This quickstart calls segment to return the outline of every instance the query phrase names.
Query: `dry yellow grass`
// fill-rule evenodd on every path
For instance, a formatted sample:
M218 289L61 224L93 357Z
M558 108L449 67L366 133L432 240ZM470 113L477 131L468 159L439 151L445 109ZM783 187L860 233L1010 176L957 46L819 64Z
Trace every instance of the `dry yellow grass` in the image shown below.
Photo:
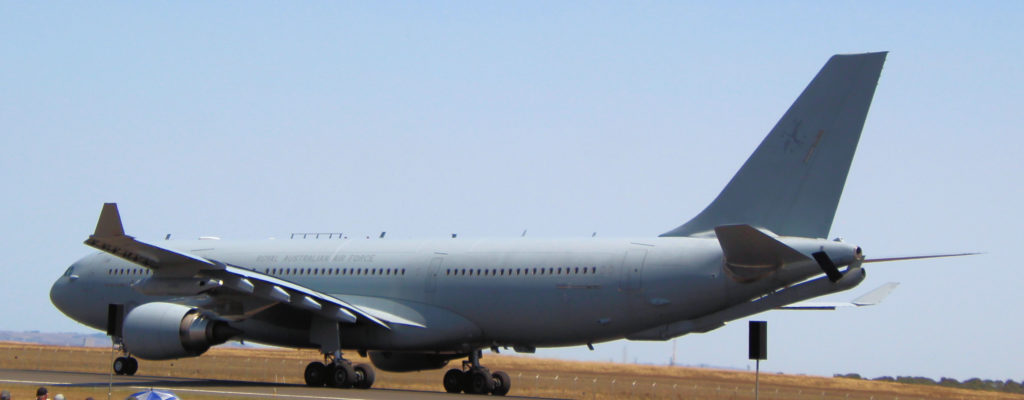
M754 376L753 372L701 368L631 365L557 360L515 356L485 354L484 363L493 370L504 370L514 378L510 395L594 399L753 399ZM201 357L168 361L141 361L138 375L286 383L301 384L304 365L320 358L316 351L305 350L216 348ZM765 399L995 399L1024 400L1024 395L849 379L762 373L760 398ZM0 368L60 370L82 372L108 373L112 356L111 349L49 346L0 342ZM440 370L398 374L378 371L375 388L441 391L441 378L447 368ZM346 353L353 362L369 362L353 353ZM100 397L93 393L83 395L75 394L75 398ZM102 397L106 399L106 389L101 387ZM218 398L189 395L189 398ZM126 389L120 399L131 393ZM458 366L458 359L449 365ZM19 395L15 398L30 398Z

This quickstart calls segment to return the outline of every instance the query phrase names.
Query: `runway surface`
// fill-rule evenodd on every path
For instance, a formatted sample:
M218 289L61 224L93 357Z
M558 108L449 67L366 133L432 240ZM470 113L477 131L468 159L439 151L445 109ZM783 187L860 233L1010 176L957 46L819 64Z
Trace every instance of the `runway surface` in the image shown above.
M314 388L299 385L238 381L146 376L113 376L113 387L118 388L126 388L142 390L151 388L172 390L182 396L192 393L238 398L322 399L334 400L421 399L467 399L466 395L434 392L387 389L360 390L356 389ZM45 386L50 387L52 393L57 393L52 387L108 387L112 376L104 374L73 372L0 369L0 384L4 383ZM506 396L510 399L536 399L538 398Z

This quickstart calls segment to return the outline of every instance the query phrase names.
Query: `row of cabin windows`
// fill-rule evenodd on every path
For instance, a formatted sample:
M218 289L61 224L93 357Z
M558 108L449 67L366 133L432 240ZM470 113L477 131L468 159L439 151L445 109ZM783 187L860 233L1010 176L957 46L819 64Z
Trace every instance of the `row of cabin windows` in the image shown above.
M560 267L556 268L552 267L544 268L525 268L481 269L446 269L446 275L451 276L509 276L532 275L568 275L591 274L596 274L596 265L589 267Z
M589 267L528 268L478 269L465 268L446 269L446 276L509 276L532 275L563 275L596 274L596 266ZM272 275L283 275L352 276L392 276L405 275L406 268L267 268L262 272ZM108 275L150 275L152 270L141 268L122 268L118 269L108 269Z
M322 276L329 275L357 275L392 276L405 275L407 269L403 268L268 268L262 272L273 275L318 275ZM121 268L117 269L108 269L108 275L151 275L151 270L142 268Z
M313 275L320 276L348 276L352 275L359 276L365 276L369 275L376 276L392 276L405 275L407 269L403 268L265 268L263 272L270 275L302 275L309 276Z
M108 275L150 275L152 270L141 268L120 268L118 269L108 269Z

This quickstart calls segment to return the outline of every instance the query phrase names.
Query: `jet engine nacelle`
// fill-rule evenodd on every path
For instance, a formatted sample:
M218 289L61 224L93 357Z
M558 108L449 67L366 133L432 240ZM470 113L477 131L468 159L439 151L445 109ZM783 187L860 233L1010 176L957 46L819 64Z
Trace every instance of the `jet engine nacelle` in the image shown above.
M448 361L451 359L464 357L466 355L434 354L410 353L395 352L369 351L369 357L374 366L378 369L390 372L411 372L415 371L439 369L447 365Z
M231 327L224 321L213 319L203 314L196 308L170 303L153 302L137 306L126 315L123 322L122 338L126 349L133 355L143 359L162 360L199 356L213 345L220 344L242 332Z

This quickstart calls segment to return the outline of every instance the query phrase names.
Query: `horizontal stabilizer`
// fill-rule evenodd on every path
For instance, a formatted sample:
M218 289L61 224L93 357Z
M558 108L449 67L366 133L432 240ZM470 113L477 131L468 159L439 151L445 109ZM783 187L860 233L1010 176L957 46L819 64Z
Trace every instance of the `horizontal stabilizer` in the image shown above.
M704 315L697 318L670 323L630 334L625 337L630 340L666 340L689 333L706 332L716 329L731 321L774 309L781 308L789 304L795 304L812 298L847 290L858 285L864 278L865 274L861 268L857 267L847 271L839 281L833 282L826 277L822 277L801 283L769 294L755 300L740 304L709 314Z
M838 308L849 307L859 307L876 305L882 302L899 284L895 282L889 282L849 302L803 302L781 307L778 309L791 310L834 310Z
M776 270L784 264L811 260L807 256L777 240L771 236L749 225L727 225L714 228L726 261L726 269L733 277L742 282L754 281Z
M853 300L852 303L857 306L867 306L879 304L900 284L896 282L891 282L883 285Z

